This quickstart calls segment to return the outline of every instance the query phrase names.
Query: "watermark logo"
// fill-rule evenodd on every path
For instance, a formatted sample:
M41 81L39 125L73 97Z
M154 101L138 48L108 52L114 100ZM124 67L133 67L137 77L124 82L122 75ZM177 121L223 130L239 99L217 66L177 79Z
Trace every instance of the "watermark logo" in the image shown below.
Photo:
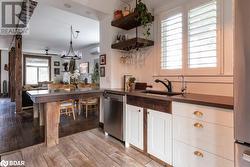
M20 1L16 0L14 1L8 0L4 0L0 2L1 7L0 8L1 12L0 10L1 16L0 35L23 35L28 34L29 30L28 27L29 9L30 9L28 5L30 3L26 3L26 1Z
M9 166L8 165L8 161L3 160L0 162L0 166L5 167Z
M14 166L25 166L25 161L8 161L2 160L1 162L0 160L0 165L1 167Z

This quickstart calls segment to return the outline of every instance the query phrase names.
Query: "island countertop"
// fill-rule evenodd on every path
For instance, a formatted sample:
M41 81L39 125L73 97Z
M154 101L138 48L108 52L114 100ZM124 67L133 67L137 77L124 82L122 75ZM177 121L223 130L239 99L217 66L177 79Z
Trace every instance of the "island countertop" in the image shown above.
M30 97L33 102L36 103L41 103L54 102L64 100L72 99L76 99L90 97L98 97L103 94L104 90L97 88L80 88L78 89L66 89L48 90L37 90L27 91L27 93Z

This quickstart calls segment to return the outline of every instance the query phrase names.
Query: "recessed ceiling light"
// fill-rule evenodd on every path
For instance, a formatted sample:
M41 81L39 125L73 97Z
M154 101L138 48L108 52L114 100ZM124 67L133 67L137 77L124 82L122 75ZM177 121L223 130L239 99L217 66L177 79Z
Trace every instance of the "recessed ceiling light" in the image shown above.
M66 3L65 2L64 7L69 8L73 7L69 4L67 3Z

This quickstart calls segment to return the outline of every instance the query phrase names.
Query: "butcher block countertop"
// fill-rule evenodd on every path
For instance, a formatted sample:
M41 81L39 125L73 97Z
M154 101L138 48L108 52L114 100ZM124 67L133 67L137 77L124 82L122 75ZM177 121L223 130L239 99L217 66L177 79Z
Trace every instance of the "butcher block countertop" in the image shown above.
M210 95L198 94L194 94L190 93L182 95L169 96L159 95L144 93L141 91L136 91L128 92L130 91L125 91L122 89L93 89L89 88L87 89L65 90L56 90L52 91L46 90L42 90L28 91L28 95L30 96L34 103L39 103L55 101L62 100L70 99L70 98L74 99L79 98L96 95L96 96L100 96L104 92L109 92L119 94L123 94L129 96L133 96L156 100L165 101L171 102L169 101L171 101L187 103L207 106L223 108L228 109L233 109L234 107L233 101L233 97L222 96Z
M80 88L78 89L65 89L47 90L37 90L27 91L27 93L30 97L33 102L36 103L41 103L54 102L64 100L74 99L78 99L92 97L98 97L103 95L104 90L97 88Z
M234 102L233 97L223 96L209 95L199 94L195 94L189 93L182 95L170 96L156 95L144 93L141 91L133 91L131 92L125 91L121 89L107 89L106 92L110 92L120 94L125 94L129 96L134 96L159 100L168 101L172 101L186 103L201 105L209 106L214 107L229 109L234 109Z
M198 94L186 94L184 95L180 95L171 97L172 101L187 103L202 105L214 107L216 107L228 109L234 109L234 102L233 97L221 96L210 95Z

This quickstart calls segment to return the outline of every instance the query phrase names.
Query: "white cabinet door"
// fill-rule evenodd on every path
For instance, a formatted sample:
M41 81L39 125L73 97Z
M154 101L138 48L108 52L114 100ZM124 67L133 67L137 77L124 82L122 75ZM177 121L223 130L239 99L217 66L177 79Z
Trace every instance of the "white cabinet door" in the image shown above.
M171 165L172 165L172 146L173 142L172 135L172 115L170 114L152 110L149 109L148 112L148 153Z
M136 147L142 150L143 150L143 108L130 105L127 105L127 125L128 143L131 144Z

